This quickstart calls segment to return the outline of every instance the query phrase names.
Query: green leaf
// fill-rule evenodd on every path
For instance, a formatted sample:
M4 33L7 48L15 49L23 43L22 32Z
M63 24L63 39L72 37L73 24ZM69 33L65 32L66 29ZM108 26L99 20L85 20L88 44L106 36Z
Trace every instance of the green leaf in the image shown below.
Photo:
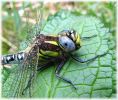
M108 52L108 54L102 57L100 57L92 61L87 63L82 63L84 64L74 61L73 59L69 59L67 63L63 66L63 68L60 73L60 75L72 81L75 85L77 89L77 90L73 89L73 88L70 84L66 83L63 81L58 79L55 75L55 69L57 65L50 67L45 70L41 72L37 73L37 76L33 83L32 92L32 97L36 97L45 98L43 97L50 98L83 98L93 98L97 97L102 98L107 97L107 98L111 97L115 97L116 91L116 77L116 66L115 61L116 63L115 50L115 45L114 40L110 38L111 36L108 29L104 27L104 24L98 19L94 17L90 16L78 16L68 11L62 10L49 18L43 29L44 30L40 33L43 33L47 35L57 35L57 33L65 29L75 29L80 36L83 37L91 36L96 34L98 36L87 40L81 40L81 43L82 47L77 51L74 53L77 55L82 59L89 59L95 56L95 55L102 54L106 52ZM3 95L6 95L4 91L11 92L9 91L11 90L7 91L9 86L8 85L10 81L10 79L8 79L3 86L4 86L3 91Z

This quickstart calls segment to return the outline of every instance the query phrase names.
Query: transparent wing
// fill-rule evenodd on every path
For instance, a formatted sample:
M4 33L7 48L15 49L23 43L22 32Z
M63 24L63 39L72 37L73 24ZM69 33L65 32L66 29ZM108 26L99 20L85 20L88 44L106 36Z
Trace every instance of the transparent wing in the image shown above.
M31 77L34 76L31 81L32 82L35 77L37 71L36 71L38 63L38 46L36 45L35 44L29 52L28 52L26 57L25 58L25 59L22 64L20 63L16 65L12 65L14 66L14 68L13 72L11 72L9 77L6 81L2 88L2 96L5 97L26 97L28 96L29 98L29 93L30 91L28 90L29 88L24 91L24 95L22 95L23 90L27 87L28 82ZM28 18L26 22L27 22L26 26L29 26L26 28L27 33L27 37L25 42L21 43L21 45L25 46L25 48L28 46L33 44L34 41L33 41L36 36L40 34L40 32L42 29L42 11L41 9L43 5L41 2L41 6L38 7L39 11L36 12L38 12L36 16L33 17L37 18L36 23L36 24L32 26L32 28L29 25L29 15L26 15ZM20 50L24 49L24 47L21 46ZM31 86L29 85L29 87L33 87ZM30 27L30 29L28 28Z
M20 76L20 79L19 84L17 88L19 88L16 90L19 90L15 93L16 94L14 95L19 97L20 95L20 97L24 95L25 97L26 96L31 96L31 91L27 91L28 89L25 88L30 88L31 88L32 82L35 77L37 72L38 60L38 54L39 52L38 47L36 44L28 54L26 58L23 63L22 62L21 69L20 68L21 72L19 76ZM25 92L24 90L25 89L27 90ZM23 95L23 90L24 92L24 93ZM28 92L30 93L27 93Z
M19 63L17 67L15 68L15 72L11 73L9 79L7 81L10 83L8 84L9 83L4 84L2 94L3 92L3 97L27 97L31 96L31 92L30 89L31 91L32 81L33 81L35 77L37 72L38 60L39 58L38 57L39 49L38 51L38 46L36 45L34 45L31 50L27 53L27 55L24 60L22 64ZM29 88L28 90L27 88L25 92L24 90L27 86L29 84L28 88ZM29 82L30 78L31 80L30 85ZM8 86L5 85L10 85ZM24 91L24 95L23 92Z
M30 11L26 10L25 16L27 17L26 22L26 30L28 35L27 35L25 43L28 45L32 44L33 43L33 39L37 37L40 33L43 27L43 2L40 2L37 8L33 9L35 12L33 16L33 19L35 19L33 23L35 24L31 26L29 22L31 22L32 19L28 17L32 17L28 14L32 12L29 10Z

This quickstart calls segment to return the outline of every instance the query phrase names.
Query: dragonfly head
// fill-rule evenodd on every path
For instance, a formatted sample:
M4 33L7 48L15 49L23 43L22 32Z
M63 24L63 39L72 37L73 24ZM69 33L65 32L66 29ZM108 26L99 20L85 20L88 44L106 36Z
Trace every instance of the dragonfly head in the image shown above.
M61 31L59 34L58 32L59 40L59 44L62 49L67 52L71 52L76 50L80 48L80 37L76 32L75 30L65 30Z

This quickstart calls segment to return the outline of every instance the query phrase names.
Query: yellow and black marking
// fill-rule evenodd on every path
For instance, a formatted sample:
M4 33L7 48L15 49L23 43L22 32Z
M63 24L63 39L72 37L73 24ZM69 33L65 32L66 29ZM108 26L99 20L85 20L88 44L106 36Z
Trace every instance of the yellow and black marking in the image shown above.
M61 56L61 50L58 44L58 38L57 37L47 36L43 36L44 41L42 41L42 43L39 47L39 52L38 56L39 54L39 59L40 59L43 60L41 59L45 60L49 59L53 57L56 57Z

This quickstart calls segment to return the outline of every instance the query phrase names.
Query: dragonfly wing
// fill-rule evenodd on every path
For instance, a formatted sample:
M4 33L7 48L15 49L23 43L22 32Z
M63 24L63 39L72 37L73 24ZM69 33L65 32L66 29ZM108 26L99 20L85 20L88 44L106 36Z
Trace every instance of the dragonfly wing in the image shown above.
M4 97L29 97L29 95L30 91L26 90L25 94L23 96L23 91L25 88L26 87L27 87L28 82L32 75L34 74L34 78L36 76L38 63L38 51L39 53L38 46L36 45L34 45L31 50L27 53L27 55L24 60L23 63L19 64L18 65L15 69L15 72L11 73L10 76L7 81L9 82L5 82L5 84L3 86L3 92L2 92ZM30 85L29 89L31 87ZM33 77L32 80L33 82ZM10 88L7 88L8 87Z

